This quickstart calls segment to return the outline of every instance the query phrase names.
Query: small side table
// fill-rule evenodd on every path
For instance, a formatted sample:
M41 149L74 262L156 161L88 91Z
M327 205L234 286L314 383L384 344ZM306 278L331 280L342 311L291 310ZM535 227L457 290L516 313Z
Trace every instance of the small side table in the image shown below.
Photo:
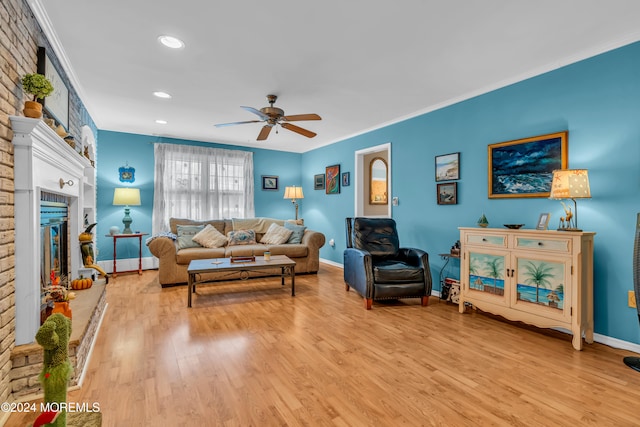
M441 258L446 261L442 267L440 273L440 278L439 276L441 287L441 292L440 299L443 299L443 294L447 294L444 299L447 299L449 291L449 286L445 282L445 272L446 268L449 263L451 258L460 259L460 254L453 254L449 253L447 254L441 253L443 254L438 254Z
M132 270L122 271L119 273L131 272L136 271L140 274L142 274L142 237L148 235L148 233L133 233L131 234L122 234L104 235L107 237L111 237L113 240L113 269L112 276L114 279L117 275L116 261L117 257L117 243L118 239L131 238L137 238L139 247L138 262L138 270Z

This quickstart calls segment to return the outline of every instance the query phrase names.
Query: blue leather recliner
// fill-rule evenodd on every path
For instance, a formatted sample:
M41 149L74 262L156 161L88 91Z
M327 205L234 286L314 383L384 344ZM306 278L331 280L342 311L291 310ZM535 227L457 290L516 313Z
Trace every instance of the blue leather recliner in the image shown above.
M352 287L364 298L366 310L371 309L373 300L411 298L421 298L421 304L426 307L432 288L432 279L428 259L428 254L420 249L400 247L395 220L388 218L358 218L346 218L346 236L347 248L344 252L344 278L347 292Z

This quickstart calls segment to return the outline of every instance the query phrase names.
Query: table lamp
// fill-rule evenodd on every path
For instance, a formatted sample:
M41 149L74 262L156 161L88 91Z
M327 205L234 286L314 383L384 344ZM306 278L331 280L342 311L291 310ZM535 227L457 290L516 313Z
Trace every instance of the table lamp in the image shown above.
M564 231L583 231L578 228L577 217L577 198L591 198L588 174L586 169L569 169L565 170L557 170L553 171L553 175L549 199L571 199L574 203L574 213L572 214L570 209L565 206L566 218L566 227L558 229ZM573 227L570 221L573 216Z
M130 210L129 206L137 206L141 205L140 192L139 188L115 188L114 192L113 203L114 206L125 206L124 211L125 215L122 221L125 227L121 234L133 234L133 233L130 227L133 219L130 216Z
M291 200L295 207L295 219L298 220L298 204L296 200L304 198L303 191L301 187L292 186L288 186L285 188L284 199L291 199Z

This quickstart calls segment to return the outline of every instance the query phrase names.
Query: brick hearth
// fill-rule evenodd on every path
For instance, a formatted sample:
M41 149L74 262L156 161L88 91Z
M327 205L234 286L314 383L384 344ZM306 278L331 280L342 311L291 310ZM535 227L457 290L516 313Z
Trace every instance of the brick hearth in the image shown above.
M81 384L81 380L88 361L89 353L93 342L97 334L100 323L106 307L106 285L98 281L89 290L75 291L77 296L70 304L72 311L72 333L69 348L69 354L74 372L69 384L70 389ZM21 401L31 400L40 397L43 392L37 377L42 369L43 349L36 343L16 346L12 351L11 356L12 368L10 374L10 385L12 393L16 400Z

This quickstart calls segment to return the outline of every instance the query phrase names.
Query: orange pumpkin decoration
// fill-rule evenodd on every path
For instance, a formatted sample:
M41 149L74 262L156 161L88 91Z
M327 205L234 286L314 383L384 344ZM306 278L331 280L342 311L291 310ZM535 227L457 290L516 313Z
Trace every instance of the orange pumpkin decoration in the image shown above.
M81 290L88 289L92 287L93 281L91 278L83 278L83 276L80 276L80 278L76 279L71 282L71 288L75 290Z

